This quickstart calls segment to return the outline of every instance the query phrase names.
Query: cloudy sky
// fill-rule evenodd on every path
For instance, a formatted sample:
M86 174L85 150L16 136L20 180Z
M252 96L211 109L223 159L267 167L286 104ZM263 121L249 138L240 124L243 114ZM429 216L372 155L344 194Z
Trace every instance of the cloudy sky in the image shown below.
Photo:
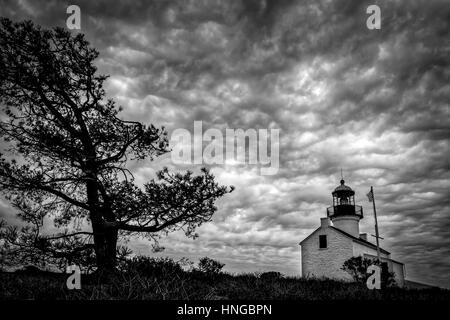
M188 239L181 233L172 234L160 243L166 248L162 255L180 258L184 256L196 261L199 257L208 256L226 263L226 270L232 272L278 271L291 275L300 275L300 241L315 229L331 204L331 191L339 184L341 167L347 184L356 190L356 202L364 207L365 216L360 225L361 232L373 233L373 211L365 195L374 185L383 248L391 251L394 259L405 262L408 279L450 287L450 66L450 6L448 1L263 1L199 1L70 1L81 8L81 31L100 53L97 64L101 73L110 74L106 93L124 107L123 117L166 126L169 132L181 128L193 131L193 121L203 121L204 128L280 129L280 168L276 175L262 177L256 166L218 165L211 168L221 184L234 185L236 190L218 201L218 210L212 221L198 229L200 237L195 240ZM26 0L0 1L0 15L16 20L29 19L45 27L65 26L68 2ZM153 162L142 162L131 166L140 184L154 176L155 171L167 165L174 170L198 170L198 165L174 165L168 155ZM381 30L368 30L366 9L371 3L380 5L382 19ZM146 241L138 239L130 244L137 253L152 254ZM3 200L0 210L5 217L11 212Z

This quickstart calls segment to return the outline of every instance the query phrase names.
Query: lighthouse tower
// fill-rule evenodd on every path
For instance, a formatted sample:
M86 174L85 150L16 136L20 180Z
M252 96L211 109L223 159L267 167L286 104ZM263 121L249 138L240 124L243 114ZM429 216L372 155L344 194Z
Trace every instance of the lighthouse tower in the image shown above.
M332 192L333 200L333 206L328 208L327 209L327 215L333 223L333 226L355 237L359 238L359 222L363 217L363 211L361 206L355 205L354 197L355 193L350 187L345 185L345 181L342 179L339 186Z

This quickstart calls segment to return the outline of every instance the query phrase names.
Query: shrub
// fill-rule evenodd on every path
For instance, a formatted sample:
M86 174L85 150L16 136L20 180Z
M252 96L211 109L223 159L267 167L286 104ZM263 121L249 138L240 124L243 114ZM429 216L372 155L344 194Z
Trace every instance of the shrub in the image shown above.
M198 266L198 270L205 273L210 274L218 274L222 272L222 270L221 269L226 265L218 261L207 257L204 257L199 260Z
M18 273L32 275L38 275L44 273L44 271L43 271L37 267L32 265L28 265L20 269L19 269L14 272Z
M125 264L123 268L125 272L133 273L137 273L144 276L167 276L184 273L183 272L182 266L177 262L170 258L157 258L145 256L138 256L128 260Z
M260 275L259 278L265 280L271 280L280 279L284 277L282 273L274 271L268 271L270 272L265 272Z
M345 261L343 265L342 269L351 275L355 282L362 283L366 283L367 278L371 275L367 273L367 268L371 265L375 264L381 266L381 286L386 287L395 285L395 275L393 272L389 272L387 264L388 263L375 261L371 259L365 258L359 256L357 257L353 257Z

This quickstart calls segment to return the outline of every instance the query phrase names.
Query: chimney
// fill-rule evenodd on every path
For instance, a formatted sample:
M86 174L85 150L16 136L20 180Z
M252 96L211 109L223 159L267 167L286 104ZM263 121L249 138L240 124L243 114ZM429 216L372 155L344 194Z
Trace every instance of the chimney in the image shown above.
M367 233L363 233L359 234L359 237L364 240L367 241L368 241L367 237Z
M327 216L326 218L321 218L321 227L324 228L328 228L330 225L330 220Z

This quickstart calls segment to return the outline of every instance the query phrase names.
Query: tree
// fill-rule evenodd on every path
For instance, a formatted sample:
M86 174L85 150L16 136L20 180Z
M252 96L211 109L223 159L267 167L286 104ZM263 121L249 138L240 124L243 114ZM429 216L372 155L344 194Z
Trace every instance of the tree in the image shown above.
M217 274L221 273L222 269L222 268L226 265L216 260L212 259L208 257L204 257L199 260L198 266L198 270L205 273L210 274Z
M381 283L382 287L386 287L390 286L395 285L395 275L393 272L389 272L388 268L387 263L380 262L372 260L373 259L364 258L361 256L357 256L349 259L344 262L342 269L351 275L355 282L363 283L365 284L370 274L366 273L369 266L374 264L380 266L381 266Z
M155 158L169 151L166 129L120 118L120 109L112 99L106 99L103 85L108 76L99 75L93 63L98 55L81 34L74 35L61 28L43 29L29 21L16 23L1 17L0 24L0 104L4 113L1 118L0 135L7 147L0 155L0 186L5 196L19 212L19 217L31 225L21 228L3 225L0 232L1 254L20 259L34 258L44 263L63 260L67 263L87 259L94 253L97 271L111 271L115 270L118 239L138 233L155 241L163 234L180 229L184 230L188 237L196 237L195 228L208 221L216 210L214 201L231 190L216 183L212 174L204 168L200 175L171 173L166 168L158 173L156 180L151 180L141 188L135 184L133 174L127 167L128 162ZM56 227L65 229L57 234L42 234L43 225L51 219ZM84 229L87 222L90 226L89 230Z

